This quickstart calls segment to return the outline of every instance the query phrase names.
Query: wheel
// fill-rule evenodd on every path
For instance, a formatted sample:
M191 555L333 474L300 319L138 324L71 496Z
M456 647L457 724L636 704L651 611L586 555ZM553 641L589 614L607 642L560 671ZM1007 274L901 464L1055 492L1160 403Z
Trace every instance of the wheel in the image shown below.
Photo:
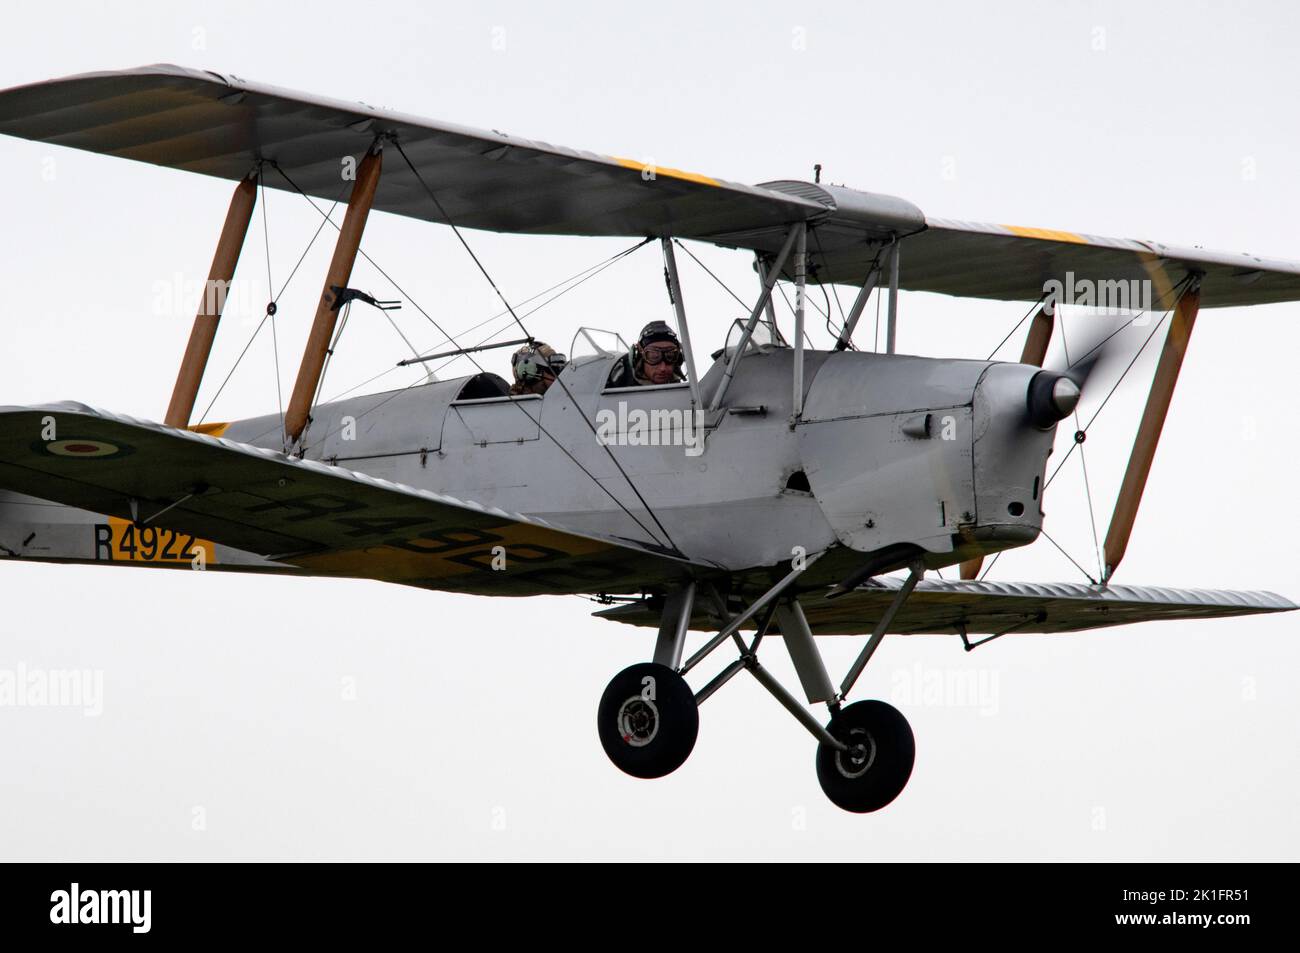
M624 670L613 678L602 695L598 712L598 730L602 746L612 762L625 773L641 778L655 778L667 775L683 764L693 749L698 731L698 710L693 693L686 681L671 668L655 663L639 663Z
M846 753L825 744L819 745L816 760L818 778L825 795L840 808L855 813L867 813L881 809L894 800L907 784L914 764L915 750L914 736L907 720L897 709L882 701L870 700L855 703L843 709L831 719L828 730L834 737L850 746Z

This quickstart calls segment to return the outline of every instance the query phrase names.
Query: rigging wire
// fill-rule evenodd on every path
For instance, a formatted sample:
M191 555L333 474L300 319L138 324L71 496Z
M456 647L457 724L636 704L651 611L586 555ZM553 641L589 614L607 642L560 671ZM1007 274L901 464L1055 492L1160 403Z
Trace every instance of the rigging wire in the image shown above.
M1079 454L1094 546L1094 555L1098 563L1098 576L1102 575L1104 571L1101 564L1101 550L1094 507L1086 461L1086 453L1081 443L1079 449ZM1064 309L1057 305L1055 309L1060 320L1061 328L1061 340L1067 366L1073 366L1068 349L1068 336L1065 320ZM1076 403L1073 413L1076 426L1076 433L1081 432L1078 408Z
M1054 546L1094 585L1098 585L1097 580L1092 577L1086 570L1043 529L1040 526L1040 532Z
M284 284L273 299L277 303L300 267L327 223L332 224L332 215L334 210L338 205L347 188L346 184L331 205L329 212L322 212L323 220L318 226L311 239L295 264Z
M526 337L533 339L531 335L448 214L437 196L411 161L399 141L393 137L392 143L412 173L434 203L443 219L451 229ZM680 553L671 536L607 444L601 441L594 425L580 409L578 402L562 379L562 375L557 375L555 379L574 406L575 410L591 432L655 524L663 535L671 550ZM608 493L608 489L570 454L547 432L548 437L559 446L579 468ZM514 403L531 420L533 416L520 404ZM620 508L635 520L630 511L619 501ZM477 360L471 355L467 355L475 365L479 366ZM535 419L540 429L544 432L539 419Z
M1184 285L1190 287L1193 276L1189 274L1172 286L1164 297L1174 297L1173 306L1164 312L1151 331L1105 397L1085 426L1079 427L1079 416L1077 407L1075 411L1076 436L1069 449L1043 485L1042 492L1046 491L1064 466L1076 447L1080 449L1080 454L1095 546L1099 565L1101 560L1101 552L1086 462L1079 437L1080 433L1085 437L1103 409L1142 354L1186 289ZM1140 318L1146 311L1136 314L1105 337L1081 356L1072 362L1069 355L1064 324L1064 319L1062 314L1062 340L1068 370L1085 361L1116 336ZM1029 317L1028 313L993 351L990 358L995 354L1024 322ZM999 550L979 576L980 581L984 580L1001 554ZM1089 575L1090 581L1096 582ZM1053 542L1060 549L1059 545Z
M205 419L236 370L263 326L274 310L272 306L277 305L280 298L284 293L321 232L325 223L321 223L278 292L274 295L266 312L220 386L207 406L198 423L202 424ZM338 198L335 199L331 212L343 195L341 190ZM261 184L261 169L259 165L259 187ZM263 198L263 211L265 215L265 202ZM267 260L269 264L269 243ZM283 410L280 415L283 419ZM268 293L272 288L268 287Z
M881 257L886 245L881 245L874 256L863 280L864 285L878 269ZM831 330L828 323L828 330L836 342L838 348L838 342L844 340L848 327L848 319L841 306L842 323L839 333ZM878 330L880 301L882 293L877 278L877 286L871 293L876 297L877 317L877 336ZM848 349L855 351L859 349L850 338L844 342ZM838 291L836 289L836 300L839 305ZM875 341L873 341L873 352L875 349Z
M268 294L273 292L274 286L272 275L267 202L261 164L257 172L261 203ZM274 302L266 308L271 327L277 398L277 405L283 432L284 418L284 411L280 370L280 362L278 354L278 335L274 318Z
M264 314L251 336L215 394L200 417L197 426L202 425L216 400L220 395L236 370L268 319L270 314Z
M1101 348L1124 329L1135 322L1145 311L1136 314L1127 322L1119 327L1077 360L1075 364L1081 363ZM1189 274L1169 289L1168 295L1173 296L1174 300L1170 308L1165 309L1165 315L1169 313L1181 298L1186 290L1183 286L1190 287L1193 276Z
M784 290L778 283L775 287L779 290L784 301L793 318L795 314L795 310ZM803 333L804 340L810 350L816 350L805 326ZM805 292L805 303L811 303L807 297ZM820 309L816 309L814 304L814 309L820 311Z
M880 318L882 295L878 293L875 294L876 302L875 327L873 337L873 353L879 354Z
M326 375L344 331L349 318L353 300L348 300L344 305L339 321L332 340L326 350L325 357L310 407L315 408L318 403Z
M1125 369L1116 381L1088 422L1081 431L1085 436L1120 385L1170 314L1172 309L1165 311ZM1074 449L1080 445L1077 436L1067 453L1044 484L1043 488L1044 492L1068 460ZM1078 359L1077 363L1093 353L1107 341L1114 337L1120 331L1129 326L1141 316L1143 312L1136 315L1092 349L1082 358Z
M673 238L674 244L685 252L716 282L734 299L745 308L747 313L752 310L752 306L741 298L685 245L680 240ZM827 330L831 333L830 322L830 299L823 284L821 288L826 302L826 309L825 313L810 300L805 298L806 302L816 311L825 318ZM792 313L793 311L778 279L773 285L774 289L780 291ZM812 344L805 328L805 339L811 348ZM775 334L780 338L780 331L774 328ZM838 293L836 289L836 301L839 306ZM840 306L841 315L843 313L842 304Z
M830 311L830 301L827 293L825 284L819 282L819 286L823 292L824 299L826 300L826 318L823 326L830 337L835 338L836 334L831 324ZM837 297L837 305L838 303L838 295Z
M451 336L421 307L419 303L362 249L358 247L358 254L384 277L397 291L405 299L448 340L456 344L455 338ZM332 220L333 206L329 213L322 211L313 198L300 188L294 180L273 160L267 160L269 164L324 218L318 232L328 223L338 232L342 227ZM412 349L415 357L419 355L404 334L397 327L391 316L387 316L389 321L402 339ZM339 204L337 199L333 205Z
M438 207L448 224L469 253L504 305L514 321L520 325L526 336L531 337L523 326L513 309L492 280L455 225L450 221L436 196L424 181L406 155L400 144L394 141L394 145L412 171ZM540 420L536 419L521 405L515 404L521 411L538 425L540 431L544 433L572 461L602 489L629 517L640 528L653 539L655 535L606 487L579 463L567 449L563 447L555 437L540 424ZM405 297L409 300L424 317L450 342L459 344L454 336L445 331L396 281L362 250L361 255ZM630 479L607 446L601 444L611 459L667 540L670 548L675 551L679 551L653 510L646 502L635 485ZM319 207L315 203L277 163L271 163L292 187L306 198L312 206L320 212ZM564 382L557 377L557 381L572 401L572 396ZM595 430L585 415L580 416L595 435ZM467 355L475 366L483 373L483 369L472 356ZM334 224L327 216L326 220ZM335 225L336 230L340 226Z
M619 261L635 252L648 243L651 239L646 239L610 256L598 263L518 303L522 305L527 304L556 289L569 285L536 306L524 312L522 317L528 317L582 285ZM496 318L506 316L509 312L502 311L461 333L466 334ZM508 329L508 325L493 333L492 338ZM444 341L430 347L441 347L450 341Z
M444 338L444 343L451 343L456 344L459 348L459 341L452 335L448 332L416 301L412 295L408 292L380 266L362 249L358 248L358 253L395 288L397 292L411 304ZM327 223L334 227L336 231L341 230L341 226L333 222L331 215L333 210L328 214L322 211L313 198L309 195L274 161L269 161L273 168L275 168L291 187L306 199L311 206L324 218L321 228ZM403 333L398 329L399 334L411 349L416 357L420 356L418 350L413 347ZM389 320L396 330L396 325L389 316ZM461 237L453 224L453 231L457 231L457 238ZM502 299L503 303L506 303L507 311L509 311L509 304ZM499 290L495 289L495 284L493 289L496 290L499 297L501 297ZM462 244L465 244L464 239L461 239ZM401 152L400 145L397 150ZM481 263L479 264L480 270L482 269ZM398 145L395 141L393 145ZM473 257L472 250L470 255ZM478 370L482 371L481 366ZM403 152L403 158L406 158ZM410 164L408 158L407 163ZM466 245L467 250L469 245ZM461 332L462 334L468 332Z
M572 462L585 474L590 477L603 492L651 539L655 539L654 533L640 520L602 483L585 467L541 424L539 419L534 417L521 405L516 403L530 420L538 426L539 432L548 437L565 455ZM393 391L376 404L355 415L355 420L360 420L365 416L379 409L402 394L421 384L421 380L417 379L399 389ZM338 431L337 429L327 434L324 439ZM451 358L447 363L451 363L457 358ZM502 328L492 335L501 333ZM474 362L481 372L481 366Z
M592 278L641 247L646 242L640 242L598 263L583 270L559 283L531 296L522 303L530 302L566 284L573 283L525 313L525 317L535 313ZM360 388L372 383L387 374L400 369L400 366L390 366L384 371L331 398L328 402L333 402ZM395 391L381 402L356 415L357 420L382 406L398 394L423 383L418 379ZM498 313L461 332L462 336L476 330L496 318L505 316L506 312ZM510 328L512 324L508 323L473 345L477 348ZM432 368L436 375L459 359L452 357ZM253 443L272 431L267 430L251 439ZM325 439L340 431L340 427L325 434ZM434 347L447 343L445 340Z
M839 340L843 330L847 325L847 317L843 309L838 293L838 286L831 282L831 288L834 293L836 304L840 314L841 322L841 333L837 334L831 327L830 314L830 302L826 290L826 283L819 280L818 283L821 288L826 299L826 305L827 309L825 327L828 334L835 340ZM819 229L811 226L808 230L811 234L817 246L818 253L825 263L825 253L820 238Z
M521 306L528 304L558 288L569 285L552 297L526 312L523 316L528 317L584 283L642 246L646 242L640 242L574 274L551 286L519 302ZM337 400L389 374L401 369L400 366L389 366L382 372L330 398L330 402ZM496 319L508 316L508 312L500 311L459 332L461 336L467 335ZM477 347L505 331L511 325L507 325L472 346ZM444 339L424 349L431 350L451 343L450 339ZM453 362L454 358L437 366L432 371L436 374Z
M527 317L535 313L592 278L642 246L646 242L641 242L613 256L601 263L599 267L595 267L583 270L591 272L569 286L523 314L523 317ZM371 383L389 372L399 369L399 366L395 366L367 380L332 398L331 402L339 399L354 390ZM470 348L478 348L508 330L512 325L508 323L490 334L474 343ZM436 373L455 363L460 358L468 355L455 355L435 366L434 371ZM462 336L482 326L497 317L505 316L503 311L461 332ZM546 290L525 300L532 301L546 292ZM410 386L415 386L420 382L416 381L401 390L409 389ZM560 285L553 285L548 291L552 290ZM367 410L361 416L371 411ZM566 282L572 280L566 278ZM330 436L333 433L325 435Z
M996 354L1042 304L1046 298L1048 293L1045 291L1043 295L1039 298L1016 324L990 353L985 361L991 361Z
M745 309L747 315L752 310L752 306L739 297L733 290L692 252L689 247L685 245L677 238L673 238L673 243L687 253L692 259L698 265L734 299Z

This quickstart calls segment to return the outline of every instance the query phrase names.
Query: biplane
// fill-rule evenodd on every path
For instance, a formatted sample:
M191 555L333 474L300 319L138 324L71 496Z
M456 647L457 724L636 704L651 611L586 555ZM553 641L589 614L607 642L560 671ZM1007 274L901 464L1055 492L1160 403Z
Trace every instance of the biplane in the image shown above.
M902 791L914 766L915 738L903 715L884 701L848 699L886 634L949 634L970 648L1009 633L1068 633L1151 620L1213 618L1293 610L1295 604L1273 593L1173 589L1115 584L1199 308L1300 300L1300 263L1126 239L934 218L902 199L820 182L785 180L748 185L248 82L233 76L163 65L41 82L0 92L0 133L225 179L236 184L208 276L210 288L232 281L261 187L346 203L297 376L285 411L216 424L193 422L193 408L223 311L220 296L203 296L163 421L138 420L79 403L0 407L0 555L9 560L359 578L484 596L587 595L601 602L597 617L656 631L652 654L612 678L597 708L598 737L614 765L637 778L663 777L685 762L698 736L698 708L742 670L755 677L816 739L818 780L832 802L853 813L880 810ZM319 385L347 310L359 301L385 305L348 284L372 210L451 227L490 283L463 230L578 236L623 236L661 248L671 317L684 353L684 380L651 386L611 387L610 369L627 352L583 331L590 353L574 353L545 394L515 395L475 357L488 346L447 339L477 373L325 401ZM1048 461L1060 426L1075 416L1099 344L1059 371L1043 367L1062 289L1151 286L1165 335L1104 545L1104 570L1088 583L1006 583L979 578L982 561L1041 536ZM1019 361L936 359L895 353L899 290L1028 303L1028 327ZM747 318L728 323L721 348L696 352L703 325L689 325L675 253L693 240L752 255L756 280ZM805 328L810 285L848 287L852 300L826 350L812 347ZM839 682L830 677L816 636L861 637L861 651ZM871 297L888 305L884 348L858 349L854 334ZM802 699L759 662L761 643L778 635L793 663ZM685 677L726 644L736 656L697 690ZM792 314L777 322L775 288L794 290ZM533 339L502 294L524 342ZM960 578L924 578L953 566ZM688 655L690 632L706 635Z

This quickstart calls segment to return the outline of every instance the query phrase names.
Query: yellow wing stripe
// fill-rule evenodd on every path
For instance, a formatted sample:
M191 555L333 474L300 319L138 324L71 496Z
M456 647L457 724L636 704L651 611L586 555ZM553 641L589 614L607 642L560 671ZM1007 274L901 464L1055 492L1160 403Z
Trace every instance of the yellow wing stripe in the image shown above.
M1077 234L1064 231L1008 225L1002 226L1019 237L1083 244L1089 244L1086 239Z
M664 176L711 186L719 186L719 182L712 178L695 173L659 166L652 163L614 156L615 161L626 168L641 172L644 178L649 179L653 177Z
M219 423L209 423L193 425L186 428L194 432L215 437L222 437L230 425L227 421Z

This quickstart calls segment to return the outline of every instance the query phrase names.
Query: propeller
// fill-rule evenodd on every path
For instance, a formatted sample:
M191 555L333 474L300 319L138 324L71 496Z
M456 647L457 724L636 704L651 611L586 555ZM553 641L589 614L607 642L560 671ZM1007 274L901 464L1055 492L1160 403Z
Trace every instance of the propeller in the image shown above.
M1124 348L1120 343L1120 332L1132 322L1128 321L1118 327L1107 327L1095 318L1081 323L1087 331L1080 340L1076 340L1072 349L1079 356L1066 367L1041 369L1031 380L1027 392L1027 408L1029 419L1036 427L1046 430L1074 413L1089 381L1097 377L1098 370L1116 365Z
M1137 256L1151 287L1149 310L1154 315L1173 308L1174 317L1166 344L1163 348L1108 531L1104 549L1103 585L1110 579L1124 553L1182 357L1199 304L1199 279L1190 270L1177 283L1170 278L1166 260L1154 252L1140 252ZM1076 340L1073 351L1082 356L1063 369L1044 369L1031 378L1026 397L1027 416L1034 425L1046 431L1075 411L1088 382L1096 376L1099 367L1111 364L1119 349L1115 343L1123 326L1103 335L1098 321L1086 321L1083 326L1092 333L1082 349ZM1026 341L1021 363L1041 365L1051 338L1055 322L1054 308L1044 306L1037 314ZM979 579L983 555L962 561L960 572L962 580Z

